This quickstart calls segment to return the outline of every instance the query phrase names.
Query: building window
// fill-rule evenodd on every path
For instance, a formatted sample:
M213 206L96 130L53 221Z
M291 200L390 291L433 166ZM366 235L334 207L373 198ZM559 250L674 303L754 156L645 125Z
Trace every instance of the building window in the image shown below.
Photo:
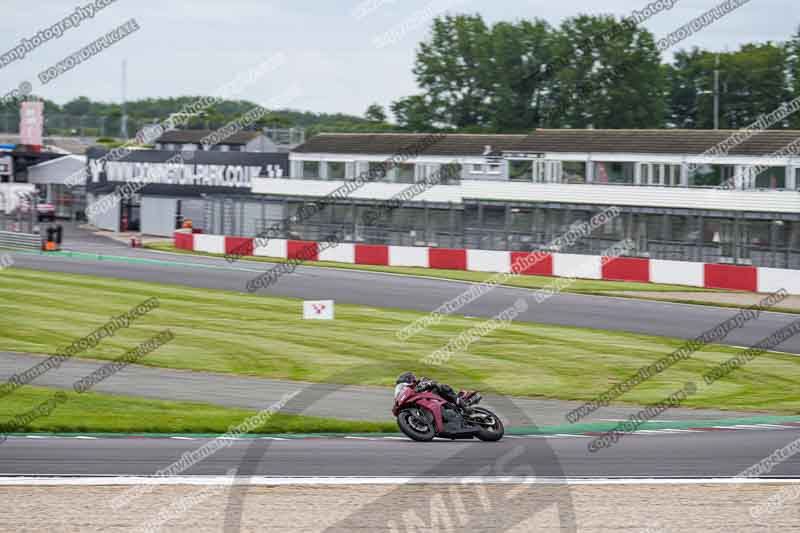
M681 175L681 165L665 164L667 165L663 165L663 170L664 172L662 181L663 185L670 186L676 186L680 185Z
M327 165L328 175L328 179L333 180L344 180L346 172L346 164L343 162L328 162Z
M612 184L616 183L623 184L630 184L634 183L634 163L612 162L596 162L595 165L594 181L598 183L605 183Z
M680 184L681 166L679 165L652 163L640 163L641 182L640 183L644 185L653 185L676 186Z
M576 184L586 182L586 162L581 162L565 161L561 163L562 171L561 182Z
M303 178L319 178L320 174L319 172L320 168L320 163L316 161L303 161Z
M375 179L382 179L386 177L387 171L385 163L381 162L369 162L369 177Z
M415 164L399 164L397 167L397 182L402 183L413 183L415 175Z
M500 163L492 163L488 165L488 169L487 174L497 175L502 173L502 164Z
M785 167L769 167L757 176L756 177L755 184L756 188L767 189L784 189L786 186L786 180L785 178L786 174Z
M509 163L509 179L512 181L532 181L532 162L525 160L511 160Z
M473 174L481 174L485 173L483 164L472 164L470 167L470 173Z
M652 171L653 166L649 164L643 164L641 167L641 182L645 184L658 184L657 177L654 178Z
M439 170L439 176L440 178L439 183L444 184L459 184L462 175L463 169L462 165L458 163L449 163L441 166Z
M713 165L707 164L699 166L692 171L690 178L690 184L694 186L704 187L716 187L724 184L729 180L733 180L735 167L732 165Z

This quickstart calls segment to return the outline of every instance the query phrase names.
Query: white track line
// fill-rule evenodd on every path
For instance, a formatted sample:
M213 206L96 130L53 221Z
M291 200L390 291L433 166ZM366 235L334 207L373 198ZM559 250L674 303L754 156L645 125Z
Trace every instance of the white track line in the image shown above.
M772 478L768 479L748 478L592 478L565 478L495 477L299 477L271 477L255 476L236 480L236 484L242 484L254 486L338 486L361 485L504 485L511 484L534 485L699 485L714 484L718 485L757 484L800 484L800 478ZM195 477L76 477L0 477L0 486L124 486L147 485L231 485L231 478L227 476L197 476Z

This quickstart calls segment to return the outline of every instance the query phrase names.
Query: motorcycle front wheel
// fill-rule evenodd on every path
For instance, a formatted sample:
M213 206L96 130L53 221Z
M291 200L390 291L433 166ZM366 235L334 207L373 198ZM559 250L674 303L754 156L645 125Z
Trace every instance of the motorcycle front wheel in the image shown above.
M400 412L397 418L398 425L404 434L413 440L421 442L431 441L435 436L435 430L433 424L420 409L407 409Z
M502 422L499 417L489 410L481 407L472 408L472 413L480 415L480 420L484 422L488 421L489 423L478 424L481 426L476 436L479 440L490 442L495 442L500 440L504 435L504 427Z

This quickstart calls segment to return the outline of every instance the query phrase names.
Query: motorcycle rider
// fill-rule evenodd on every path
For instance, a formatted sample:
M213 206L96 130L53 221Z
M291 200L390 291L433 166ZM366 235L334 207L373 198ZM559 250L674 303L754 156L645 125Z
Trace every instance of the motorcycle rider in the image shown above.
M453 388L446 384L440 383L424 377L418 380L414 373L410 372L405 372L397 378L396 385L404 384L413 387L416 392L422 392L429 391L439 395L444 399L462 410L466 408L462 400L461 396L456 393Z

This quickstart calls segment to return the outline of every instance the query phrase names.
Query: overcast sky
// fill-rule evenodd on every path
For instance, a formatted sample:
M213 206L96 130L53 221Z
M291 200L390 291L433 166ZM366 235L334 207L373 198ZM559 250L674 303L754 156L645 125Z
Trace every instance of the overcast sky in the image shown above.
M330 0L222 0L118 0L76 28L67 30L62 37L46 42L23 58L0 69L0 96L25 81L32 82L35 93L62 104L80 95L106 101L121 101L121 62L128 59L128 99L196 94L208 94L270 58L286 58L278 67L242 89L238 96L271 107L288 107L304 110L361 114L372 101L387 105L397 98L418 92L411 69L417 44L426 36L432 17L442 13L479 13L489 22L541 17L553 25L578 13L626 15L648 4L637 0L606 0L598 3L585 0ZM678 45L734 50L745 42L786 40L800 24L799 0L753 0ZM4 10L0 23L0 54L55 23L92 0L3 0ZM141 29L42 87L38 73L134 17ZM674 6L643 23L659 38L715 6L720 0L677 0Z

